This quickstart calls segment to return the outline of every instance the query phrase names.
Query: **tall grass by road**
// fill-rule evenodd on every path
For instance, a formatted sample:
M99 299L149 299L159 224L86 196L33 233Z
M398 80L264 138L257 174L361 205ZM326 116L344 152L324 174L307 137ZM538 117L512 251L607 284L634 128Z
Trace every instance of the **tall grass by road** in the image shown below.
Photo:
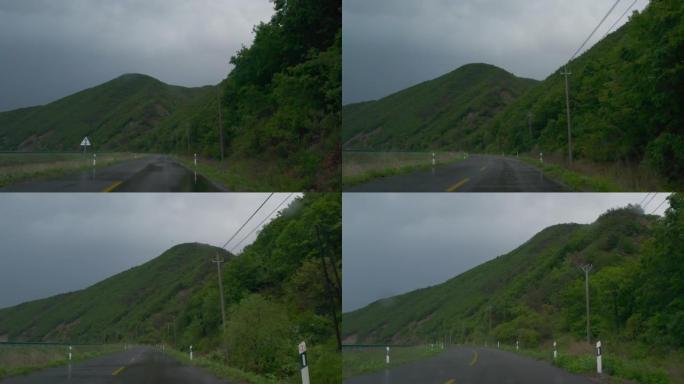
M390 364L386 364L386 351L385 347L360 348L344 348L342 353L343 367L343 378L347 378L361 374L374 372L430 357L446 351L436 345L420 345L418 346L396 346L390 348Z
M27 181L53 178L76 172L92 169L93 156L90 152L85 154L73 153L0 153L0 187ZM97 168L109 166L124 161L139 158L144 155L130 153L97 153Z
M366 152L344 151L342 155L342 182L344 186L349 186L364 183L376 178L412 172L425 169L432 168L432 152ZM461 152L436 152L436 162L438 166L463 160L465 154Z
M31 372L46 368L69 364L68 353L68 345L19 344L0 344L0 379L12 376L27 374ZM112 345L76 345L72 346L72 363L123 350L123 346L111 344Z

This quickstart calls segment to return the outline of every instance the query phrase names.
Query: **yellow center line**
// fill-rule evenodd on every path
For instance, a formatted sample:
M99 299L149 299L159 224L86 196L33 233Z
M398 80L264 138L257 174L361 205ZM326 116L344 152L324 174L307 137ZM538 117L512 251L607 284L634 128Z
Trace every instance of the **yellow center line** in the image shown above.
M125 368L125 366L123 366L119 368L112 373L112 376L115 376L122 372Z
M120 185L122 184L122 181L115 181L115 182L106 188L101 191L106 193L108 192L112 192L115 189Z
M460 188L464 185L469 181L469 178L466 178L453 185L447 189L447 192L454 192Z
M474 354L473 359L470 363L470 366L474 366L477 362L478 358L478 354L477 351L474 351Z

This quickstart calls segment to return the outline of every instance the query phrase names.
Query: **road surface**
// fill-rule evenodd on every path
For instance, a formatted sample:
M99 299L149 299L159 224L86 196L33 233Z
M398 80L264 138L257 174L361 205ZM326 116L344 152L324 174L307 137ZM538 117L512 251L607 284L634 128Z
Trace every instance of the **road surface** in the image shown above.
M201 176L179 164L166 156L150 156L139 159L127 161L105 168L95 168L88 171L72 174L50 180L31 181L8 186L0 190L4 192L217 192L223 189Z
M218 379L198 368L184 365L155 349L141 347L75 364L43 370L24 376L15 377L0 381L1 384L101 384L110 383L133 384L179 384L183 383L202 384L227 384L227 382Z
M544 176L540 170L526 163L510 157L483 155L472 155L467 160L440 166L430 170L375 179L367 183L350 187L344 187L344 191L355 192L501 192L558 192L567 191L567 187Z
M512 384L516 383L535 384L590 384L594 382L588 378L568 373L547 363L496 349L460 347L454 347L439 355L423 360L398 366L381 372L357 376L344 380L344 384L411 384L415 383L430 384Z

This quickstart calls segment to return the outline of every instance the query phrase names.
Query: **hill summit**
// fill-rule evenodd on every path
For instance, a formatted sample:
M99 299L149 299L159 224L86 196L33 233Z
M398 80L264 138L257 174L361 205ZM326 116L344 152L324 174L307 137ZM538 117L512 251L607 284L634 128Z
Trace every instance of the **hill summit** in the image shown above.
M517 98L536 84L535 80L519 78L500 68L487 64L476 63L466 65L438 78L414 86L376 101L353 104L343 107L343 140L345 149L417 150L434 149L464 149L461 143L463 139L471 135Z

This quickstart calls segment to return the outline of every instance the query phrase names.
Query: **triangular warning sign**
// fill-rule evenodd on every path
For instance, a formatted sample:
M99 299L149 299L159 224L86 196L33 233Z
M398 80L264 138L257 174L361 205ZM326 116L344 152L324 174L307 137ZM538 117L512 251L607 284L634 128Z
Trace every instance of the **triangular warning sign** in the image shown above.
M80 145L83 146L91 146L91 144L89 138L86 136L82 141Z

